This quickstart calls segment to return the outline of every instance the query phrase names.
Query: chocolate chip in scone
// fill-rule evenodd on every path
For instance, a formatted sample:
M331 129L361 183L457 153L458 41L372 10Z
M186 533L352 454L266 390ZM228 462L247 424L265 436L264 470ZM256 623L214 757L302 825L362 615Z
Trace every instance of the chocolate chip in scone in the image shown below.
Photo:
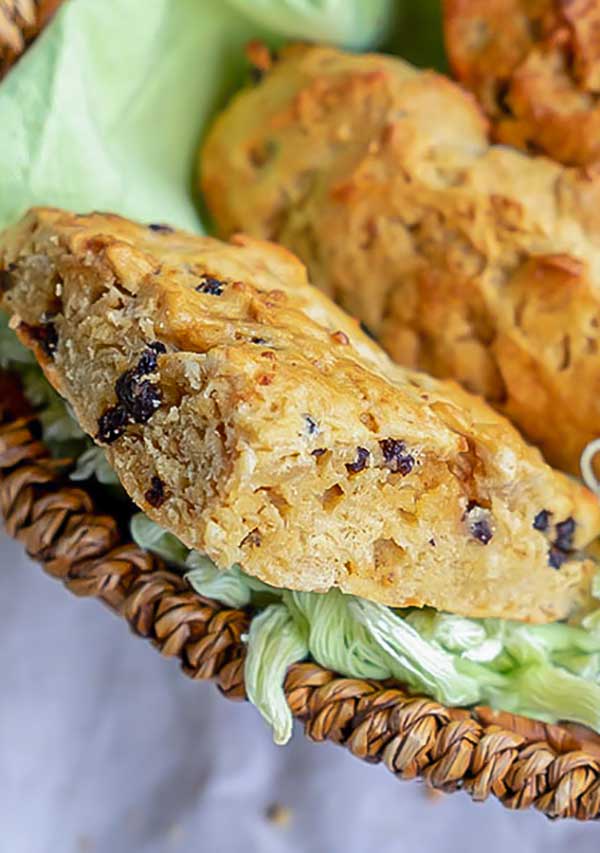
M473 537L480 542L485 545L493 538L493 534L488 521L485 519L480 519L473 522L470 528Z
M174 233L174 228L166 224L160 223L150 223L148 226L149 230L159 233L169 234Z
M260 547L262 539L261 534L258 528L254 528L242 539L240 543L240 547L248 546L255 547Z
M559 569L564 562L570 558L568 554L560 548L553 544L548 551L548 563L551 568Z
M382 451L385 467L389 469L392 473L399 473L405 476L411 472L415 463L414 457L410 454L405 452L406 446L402 440L389 438L378 441Z
M128 421L128 412L123 404L118 404L109 408L98 420L98 431L96 436L97 440L103 443L110 444L119 438L125 431Z
M317 421L309 414L305 414L303 415L305 422L306 431L309 436L317 435L320 430Z
M312 451L311 450L311 455L317 458L321 456L327 452L325 448L319 448Z
M151 483L149 489L146 491L144 496L147 502L154 508L159 508L164 502L166 498L163 481L158 476L154 475L151 479Z
M227 283L215 277L206 274L202 274L202 283L196 286L195 289L198 292L215 296L221 296Z
M259 337L253 337L250 339L251 343L258 345L269 345L269 343L265 338Z
M155 371L157 367L157 355L166 353L166 347L160 342L156 341L149 344L147 349L142 354L134 371L141 375L151 373Z
M349 473L358 473L367 467L368 461L371 453L365 448L359 446L356 449L356 458L354 462L344 464Z
M58 334L55 325L51 322L47 322L42 325L36 326L26 326L30 338L38 343L46 355L52 357L56 351L58 344Z
M541 509L536 515L533 522L533 528L541 532L545 531L548 529L551 512L545 509Z
M137 423L146 423L159 407L162 399L160 388L155 383L141 379L137 367L124 372L116 382L115 388L118 400L125 408L131 420Z
M469 500L466 511L463 517L466 519L469 531L471 536L483 545L487 545L493 537L493 532L490 519L490 511L473 500Z
M162 400L162 396L159 386L146 380L137 385L134 396L128 407L128 412L135 423L146 423L152 416L160 406Z
M556 524L556 537L553 543L556 547L564 551L569 551L572 547L574 534L576 526L576 521L571 517L569 517L561 522Z
M130 406L134 406L134 401L140 382L140 377L136 367L124 372L117 380L115 386L117 397L122 404L129 410Z

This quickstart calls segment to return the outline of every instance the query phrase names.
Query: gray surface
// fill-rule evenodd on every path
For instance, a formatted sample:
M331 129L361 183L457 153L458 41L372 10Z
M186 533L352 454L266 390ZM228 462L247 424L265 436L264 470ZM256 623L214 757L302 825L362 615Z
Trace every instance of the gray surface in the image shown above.
M0 651L3 681L0 709L0 853L154 853L186 851L209 853L298 853L354 853L406 851L410 853L532 851L582 853L599 850L600 826L550 822L533 813L510 814L494 802L475 806L462 794L431 800L419 784L398 783L381 767L365 766L335 746L309 744L298 730L288 748L275 748L262 721L249 705L226 702L212 685L194 683L182 676L175 665L129 634L125 626L96 602L76 599L24 558L18 545L0 537L0 597L3 602ZM287 828L271 824L264 812L275 801L293 811Z

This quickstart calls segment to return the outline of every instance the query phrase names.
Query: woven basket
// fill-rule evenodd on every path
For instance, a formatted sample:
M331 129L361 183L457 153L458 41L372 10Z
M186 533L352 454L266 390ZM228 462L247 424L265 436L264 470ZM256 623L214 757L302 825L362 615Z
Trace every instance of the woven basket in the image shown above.
M330 740L350 750L355 756L371 763L383 762L398 779L422 778L428 786L449 793L463 788L478 802L492 795L513 810L534 807L552 818L567 817L588 820L600 817L600 737L582 727L549 725L480 707L472 710L448 708L425 697L410 696L396 683L344 678L311 662L291 666L284 687L293 715L304 724L306 735L314 741ZM244 699L244 645L240 637L248 629L250 612L232 609L196 594L181 576L168 570L157 558L135 546L122 531L119 520L101 512L92 488L75 487L68 477L69 461L52 459L40 436L40 427L23 396L17 377L0 372L0 508L8 533L23 544L28 554L78 596L95 596L128 621L132 631L150 641L164 655L179 658L184 673L193 679L213 679L227 699Z
M398 683L344 678L311 662L291 666L284 687L293 715L304 724L306 735L314 741L332 740L366 762L383 763L399 779L421 778L430 787L447 793L463 789L479 802L493 795L511 809L535 808L552 818L571 817L585 821L600 817L600 736L575 725L549 725L482 707L468 710L448 708L425 697L409 696ZM179 658L183 672L193 679L214 679L221 692L229 699L245 700L243 635L252 616L247 610L234 610L196 594L181 576L168 570L160 560L131 542L118 519L102 513L92 487L75 487L68 478L69 460L53 460L40 438L42 429L22 394L18 378L0 371L0 509L8 534L23 543L28 554L78 596L94 596L128 621L133 632L151 642L164 655ZM0 80L34 39L63 0L0 0Z

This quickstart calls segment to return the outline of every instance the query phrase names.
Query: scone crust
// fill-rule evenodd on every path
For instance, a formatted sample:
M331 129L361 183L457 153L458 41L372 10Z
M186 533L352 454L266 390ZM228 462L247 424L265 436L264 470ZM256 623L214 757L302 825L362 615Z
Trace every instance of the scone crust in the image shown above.
M204 143L201 162L203 191L222 235L238 230L284 243L308 265L310 279L366 324L394 359L440 377L453 377L505 413L554 465L577 475L582 449L600 432L600 172L575 170L489 142L487 123L473 97L443 76L414 69L401 60L377 55L352 55L326 47L296 47L284 52L258 86L241 91L218 118Z
M575 166L590 166L600 159L600 107L597 96L600 89L600 3L586 0L537 0L533 3L528 0L445 0L443 5L446 46L451 65L456 77L476 95L491 120L494 139L529 151L542 152L562 163Z
M84 429L104 446L127 492L149 516L225 568L237 562L247 571L278 587L322 591L335 587L392 605L429 605L459 613L545 621L565 616L586 596L593 565L575 553L597 533L600 523L597 499L580 486L550 469L504 418L454 384L441 382L394 365L349 317L307 282L303 266L283 248L241 236L227 244L156 225L146 227L106 214L79 216L50 209L37 209L0 239L2 304L22 340L33 349L53 385L69 401Z

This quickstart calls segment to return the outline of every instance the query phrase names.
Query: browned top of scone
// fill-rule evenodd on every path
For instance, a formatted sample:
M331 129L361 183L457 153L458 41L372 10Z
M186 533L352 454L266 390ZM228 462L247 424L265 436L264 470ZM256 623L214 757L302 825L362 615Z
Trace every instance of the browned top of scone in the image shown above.
M565 164L586 166L595 163L600 155L600 16L600 4L595 0L476 0L445 0L444 7L446 44L453 71L461 82L474 92L491 118L496 140L533 152L542 152Z
M372 54L351 54L323 46L297 47L282 52L259 84L240 91L215 121L202 147L202 183L207 203L223 236L237 230L282 242L308 265L310 279L366 324L395 360L439 376L451 376L497 405L555 466L577 473L582 449L600 433L600 397L593 390L600 382L600 171L572 169L489 141L485 117L472 95L442 75L421 71L394 57Z
M2 304L22 340L32 347L52 384L69 400L82 426L103 446L129 494L153 519L224 567L238 562L249 572L277 586L320 591L335 587L393 605L427 604L457 612L546 621L566 615L586 592L593 566L576 553L600 528L599 502L582 487L548 467L505 419L456 386L397 367L360 330L358 324L307 283L303 266L283 248L240 236L229 244L156 225L142 226L111 215L78 216L51 209L37 209L3 235L0 244Z

